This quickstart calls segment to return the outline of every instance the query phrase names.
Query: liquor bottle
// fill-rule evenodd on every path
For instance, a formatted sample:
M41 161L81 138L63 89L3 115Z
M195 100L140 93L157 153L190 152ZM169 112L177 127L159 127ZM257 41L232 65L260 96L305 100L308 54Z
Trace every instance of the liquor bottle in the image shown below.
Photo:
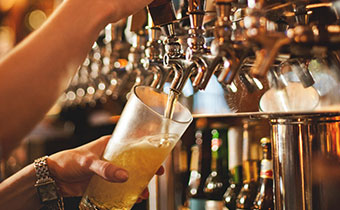
M242 185L242 129L238 127L230 127L228 130L228 154L229 156L228 161L229 163L230 185L226 191L224 195L224 205L230 210L235 210L236 208L236 199L241 189Z
M250 137L251 132L250 131L249 124L246 122L243 129L243 152L242 156L243 180L243 184L239 194L236 200L236 210L242 210L244 209L249 210L252 208L254 199L255 199L257 193L258 181L258 160L259 162L258 154L259 156L256 146Z
M223 195L228 187L229 186L227 166L227 143L226 130L222 129L216 130L218 129L212 129L211 152L211 171L205 183L204 192L207 197L206 205L206 209L211 209L218 210L223 208Z
M261 144L263 152L263 158L261 162L260 179L260 185L258 189L257 195L253 204L253 210L273 210L274 208L273 193L273 166L271 150L271 143L269 138L262 138L261 140Z
M205 196L203 192L202 176L201 172L202 168L202 132L201 130L197 130L195 134L196 141L195 143L191 148L190 172L190 174L188 188L188 196L189 208L192 210L204 210L203 205L204 208L205 200Z

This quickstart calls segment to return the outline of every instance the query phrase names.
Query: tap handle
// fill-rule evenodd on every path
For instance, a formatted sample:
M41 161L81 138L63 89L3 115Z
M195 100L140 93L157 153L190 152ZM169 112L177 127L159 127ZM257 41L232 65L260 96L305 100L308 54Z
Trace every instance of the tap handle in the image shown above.
M145 27L146 27L148 23L148 19L146 7L138 12L132 15L131 25L130 30L131 32L135 32L137 34L141 35L145 33Z
M157 26L162 26L173 22L176 20L175 9L172 0L154 0L153 2L148 5L148 9L151 16L154 24Z

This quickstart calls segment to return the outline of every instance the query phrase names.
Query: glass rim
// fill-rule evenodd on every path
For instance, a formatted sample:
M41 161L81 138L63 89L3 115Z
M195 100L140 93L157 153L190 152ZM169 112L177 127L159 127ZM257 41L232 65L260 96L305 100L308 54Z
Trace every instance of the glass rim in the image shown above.
M158 93L162 95L166 95L166 94L155 88L149 86L141 85L137 85L133 88L133 92L137 99L141 102L142 102L143 106L144 106L149 110L154 113L158 116L163 119L163 118L166 119L163 115L160 114L145 103L144 102L138 95L136 89L139 88L146 88L151 89ZM181 121L170 119L168 119L172 122L174 122L180 124L189 124L192 122L193 118L192 114L187 107L186 107L179 102L177 100L176 105L176 106L178 105L184 108L184 109L189 115L187 116L190 116L188 120L186 121Z

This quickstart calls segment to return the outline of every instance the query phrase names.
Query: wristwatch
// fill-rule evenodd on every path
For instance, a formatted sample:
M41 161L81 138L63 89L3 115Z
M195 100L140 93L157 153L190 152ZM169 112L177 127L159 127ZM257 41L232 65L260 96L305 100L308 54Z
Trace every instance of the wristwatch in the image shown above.
M44 157L39 158L34 161L34 166L36 173L37 180L34 186L38 189L37 190L41 203L47 208L44 209L53 210L62 210L64 209L63 198L59 195L57 186L54 179L51 176L48 168L47 161L48 156L44 156Z

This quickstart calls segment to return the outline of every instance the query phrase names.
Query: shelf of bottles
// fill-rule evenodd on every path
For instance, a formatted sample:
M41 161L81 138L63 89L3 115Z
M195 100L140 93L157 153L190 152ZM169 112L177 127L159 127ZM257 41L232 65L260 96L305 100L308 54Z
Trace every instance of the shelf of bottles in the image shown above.
M193 124L182 139L182 143L177 153L179 157L178 160L188 159L185 161L178 161L178 167L181 171L180 175L183 185L181 192L182 196L177 205L178 209L205 210L246 209L274 209L273 198L273 169L269 125L268 120L244 118L199 117L195 119ZM183 162L187 166L183 168Z
M179 198L176 202L177 209L186 210L222 210L261 209L265 210L278 209L337 209L340 182L338 177L339 173L339 116L335 114L323 115L291 115L267 118L240 115L228 116L200 116L195 118L194 122L183 137L181 145L175 150L175 154L178 158L177 165L180 173L175 173L179 178L182 188L178 188Z

